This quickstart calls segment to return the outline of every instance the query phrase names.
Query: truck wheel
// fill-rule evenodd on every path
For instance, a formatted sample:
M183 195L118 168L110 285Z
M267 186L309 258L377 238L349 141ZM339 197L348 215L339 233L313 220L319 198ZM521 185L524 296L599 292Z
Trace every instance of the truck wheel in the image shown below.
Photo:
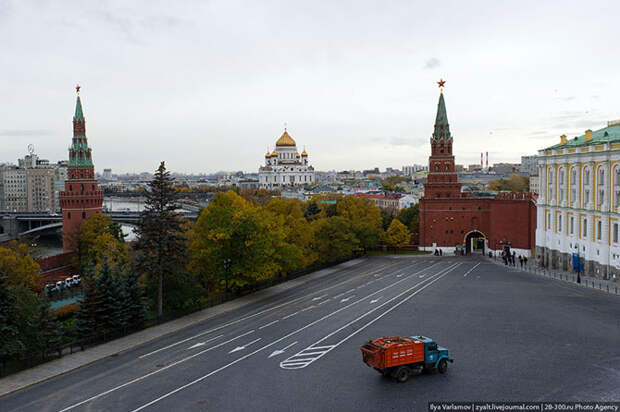
M396 372L395 376L398 382L399 382L403 383L407 381L409 377L409 372L407 367L401 366Z
M448 367L446 359L443 359L439 362L438 367L438 371L443 374L444 373L446 372Z

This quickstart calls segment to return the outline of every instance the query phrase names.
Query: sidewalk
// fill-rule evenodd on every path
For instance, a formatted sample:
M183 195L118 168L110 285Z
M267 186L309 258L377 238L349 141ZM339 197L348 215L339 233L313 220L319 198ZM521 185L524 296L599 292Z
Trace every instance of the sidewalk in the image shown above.
M590 288L598 290L615 295L620 295L620 281L605 280L593 277L582 275L581 278L581 283L577 283L577 274L573 272L567 272L559 270L553 270L546 268L540 268L529 262L526 266L521 267L517 260L516 266L505 266L507 267L512 269L550 278L567 282L572 283L578 286ZM503 261L499 259L487 258L489 260L499 265L504 266Z
M68 372L149 342L211 318L275 296L287 290L297 287L326 276L345 268L351 267L363 262L366 258L359 258L297 278L231 301L155 326L140 331L115 340L92 347L80 352L66 355L61 358L13 374L0 379L0 397Z

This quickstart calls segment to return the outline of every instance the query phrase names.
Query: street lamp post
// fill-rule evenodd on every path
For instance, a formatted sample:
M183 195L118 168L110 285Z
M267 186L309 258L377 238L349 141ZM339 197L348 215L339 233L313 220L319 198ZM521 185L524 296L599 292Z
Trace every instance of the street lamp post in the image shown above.
M579 246L576 242L575 247L577 251L576 255L577 259L577 279L577 283L581 284L581 279L580 275L581 271L581 265L579 253Z

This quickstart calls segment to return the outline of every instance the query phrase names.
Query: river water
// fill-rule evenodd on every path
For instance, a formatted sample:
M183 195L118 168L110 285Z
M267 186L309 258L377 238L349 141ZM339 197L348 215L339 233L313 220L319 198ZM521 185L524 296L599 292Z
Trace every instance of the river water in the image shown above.
M109 198L104 198L103 206L104 210L115 211L138 211L140 212L144 210L144 198ZM61 230L55 235L47 235L39 237L36 244L37 250L37 254L42 257L46 256L50 256L62 253L62 247ZM125 241L133 241L137 238L134 232L134 226L126 224L121 224L122 231L125 235Z

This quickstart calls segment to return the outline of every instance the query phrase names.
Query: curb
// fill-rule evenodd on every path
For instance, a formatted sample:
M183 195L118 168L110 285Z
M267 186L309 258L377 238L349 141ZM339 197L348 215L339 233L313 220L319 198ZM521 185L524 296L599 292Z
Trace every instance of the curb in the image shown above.
M347 261L331 267L312 272L298 278L287 281L239 298L180 317L158 325L153 326L108 342L97 345L82 351L67 355L15 373L0 379L0 399L13 393L92 364L98 361L109 358L144 345L220 315L233 311L278 295L295 287L301 286L339 271L343 269L355 266L367 260L367 256ZM148 337L144 340L133 344L129 343L124 347L80 364L40 378L33 377L28 383L11 385L8 380L17 378L21 374L25 375L34 373L39 369L49 369L53 362L58 362L86 352L104 345L113 343L140 333L174 322L178 322L194 315L199 318L172 330L167 331L156 336ZM208 312L201 316L199 315L204 312ZM230 308L224 308L226 304Z

